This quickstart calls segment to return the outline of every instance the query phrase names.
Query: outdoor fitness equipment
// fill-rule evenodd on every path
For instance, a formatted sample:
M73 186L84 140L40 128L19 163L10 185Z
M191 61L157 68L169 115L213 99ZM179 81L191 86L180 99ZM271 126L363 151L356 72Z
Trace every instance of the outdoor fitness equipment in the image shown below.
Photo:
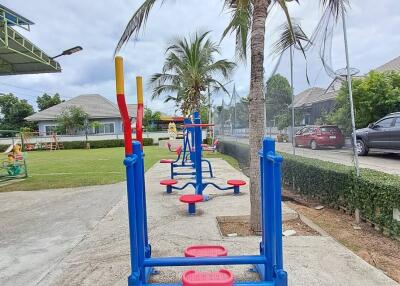
M211 185L218 189L223 191L228 190L233 190L235 195L240 193L240 186L246 185L246 182L241 180L228 180L226 184L230 185L226 187L222 187L212 182L203 182L202 157L202 133L201 129L206 127L213 126L210 124L202 124L200 118L199 112L194 112L193 115L194 119L193 122L185 121L184 127L189 130L192 137L191 142L194 142L193 154L193 158L192 158L195 169L194 176L195 174L195 181L187 183L181 187L175 186L177 182L171 179L167 185L165 180L160 182L162 184L167 186L167 193L169 193L173 190L182 190L191 185L195 188L195 195L202 195L205 188L209 185ZM209 198L205 197L203 198L206 200Z
M24 153L25 149L24 140L21 133L17 131L4 130L0 130L0 133L5 133L14 135L19 134L20 138L16 140L13 136L11 139L12 143L3 153L5 159L0 159L0 182L15 179L19 179L26 178L28 175L27 170L27 166Z
M263 139L263 149L259 152L260 162L260 192L262 237L261 238L259 255L227 256L225 249L221 245L217 251L216 246L192 246L185 250L185 257L151 257L151 248L148 239L143 151L139 142L132 142L131 127L125 102L123 72L123 61L121 57L116 57L115 61L116 73L116 87L118 104L124 125L125 155L124 164L126 168L127 186L128 209L130 244L131 273L128 279L128 286L162 285L160 284L149 284L149 279L153 271L153 267L219 265L253 265L260 276L260 282L234 282L233 274L229 270L222 269L217 272L199 272L192 270L184 272L182 278L183 286L205 285L210 286L224 285L228 286L233 285L249 286L253 285L268 286L287 286L287 274L283 269L282 236L281 182L281 170L282 156L275 154L275 142L269 138ZM201 146L198 136L195 140L200 148ZM171 286L178 286L182 284L167 284ZM196 117L195 122L200 119Z
M193 176L196 175L197 169L194 171L178 172L177 169L180 168L195 168L196 152L201 152L201 150L193 147L194 143L194 128L189 125L193 123L189 118L184 118L183 139L183 147L181 146L174 150L171 149L171 145L169 143L168 147L171 152L174 151L177 153L177 158L174 160L168 159L164 159L160 160L160 163L169 164L171 170L170 174L170 178L173 179L177 176L185 175L189 175ZM201 165L201 173L209 173L211 178L213 178L213 172L211 163L209 160L203 159L201 155L200 158L201 162L207 163L207 167L204 171Z

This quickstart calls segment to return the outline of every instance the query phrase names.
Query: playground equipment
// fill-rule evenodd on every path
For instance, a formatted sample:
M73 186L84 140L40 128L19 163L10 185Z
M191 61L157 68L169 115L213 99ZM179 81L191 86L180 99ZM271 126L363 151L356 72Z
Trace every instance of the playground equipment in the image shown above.
M225 256L225 248L221 246L217 252L214 246L193 246L185 250L185 257L151 257L151 247L149 243L148 236L144 171L143 151L139 142L132 142L131 124L124 124L125 140L125 155L124 164L126 169L128 200L128 209L130 244L131 273L128 279L128 286L144 286L149 285L149 279L155 267L201 266L208 265L253 265L260 276L260 282L234 282L233 274L224 268L216 272L200 272L193 270L185 271L182 277L182 284L167 284L171 286L179 285L190 286L242 285L247 286L253 285L268 286L287 286L287 274L283 268L282 237L281 181L281 170L282 156L275 154L275 142L267 137L263 142L263 147L259 154L260 158L260 172L261 176L260 193L262 235L259 255L231 256ZM121 57L116 57L115 61L116 73L116 87L118 104L123 122L130 122L125 102L123 72L123 61ZM201 124L195 123L197 139L195 135L196 146L201 148L201 139L198 134ZM198 122L199 118L194 119Z
M194 119L193 123L191 122L185 121L185 128L190 130L192 138L191 142L194 142L194 148L190 148L194 150L192 158L195 168L195 172L190 173L195 175L195 181L187 183L181 187L176 186L177 181L173 180L164 180L159 183L167 187L167 193L169 193L173 190L182 190L191 185L195 188L195 195L202 195L205 188L209 185L211 185L220 190L224 191L229 190L233 190L236 195L240 193L240 186L246 185L246 182L241 180L228 180L227 183L230 186L222 187L212 182L203 182L202 158L202 133L201 128L210 126L210 124L202 124L200 118L199 112L193 112ZM176 164L174 160L174 163L170 163L171 165L171 178L173 179L175 174L174 173L173 165ZM205 195L204 199L207 200L208 199Z
M176 124L174 122L170 122L168 125L168 130L169 138L172 140L176 139L178 133L177 131Z
M195 168L196 152L201 152L201 150L193 147L194 143L194 128L190 126L193 122L188 117L184 121L185 124L183 130L183 147L181 146L174 151L169 143L168 147L171 152L176 152L178 157L174 160L168 159L161 159L159 163L170 164L170 170L171 168L170 177L172 180L176 176L188 175L195 176L197 171L188 171L184 172L177 171L178 168ZM201 172L210 174L210 177L213 178L213 172L211 162L208 160L204 159L200 156L201 163L205 163L207 165L206 169L201 168Z
M28 175L27 170L27 166L24 153L25 149L24 141L22 135L16 131L12 131L6 130L8 131L0 131L1 134L2 132L14 134L16 135L19 134L19 139L11 138L12 143L3 153L5 159L1 160L0 169L0 182L15 179L19 179L26 178Z
M213 141L213 145L211 146L207 144L202 144L203 151L214 152L215 152L218 146L219 142L218 138Z

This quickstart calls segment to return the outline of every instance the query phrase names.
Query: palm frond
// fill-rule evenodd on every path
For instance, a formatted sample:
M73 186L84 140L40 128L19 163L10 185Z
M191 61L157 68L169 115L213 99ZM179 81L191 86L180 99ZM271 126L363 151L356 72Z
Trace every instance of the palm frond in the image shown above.
M252 22L253 7L252 0L225 0L224 7L231 13L232 17L230 22L224 31L222 36L221 41L229 34L234 33L236 34L236 52L240 59L245 59L247 56L247 45Z
M328 8L335 17L337 20L342 13L342 11L346 12L346 6L350 5L349 4L349 0L321 0L323 6Z
M114 56L120 51L123 45L127 43L133 34L134 34L136 38L140 30L146 23L150 12L152 8L157 1L157 0L146 0L143 3L133 15L127 25L116 47L114 52ZM163 4L165 0L159 0Z
M311 42L301 27L299 23L297 23L295 19L291 19L292 26L291 28L288 22L283 24L279 27L280 37L273 45L272 54L279 55L291 47L295 47L298 49L303 50L304 54L303 46L303 42L307 43Z

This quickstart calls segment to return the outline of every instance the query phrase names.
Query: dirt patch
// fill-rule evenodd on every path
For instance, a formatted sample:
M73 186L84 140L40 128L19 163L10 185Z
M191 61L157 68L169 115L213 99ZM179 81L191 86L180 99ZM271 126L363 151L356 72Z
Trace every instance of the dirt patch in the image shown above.
M353 217L341 211L325 207L323 210L315 210L313 201L308 207L306 200L302 199L301 204L294 202L287 202L288 206L312 221L364 260L375 267L382 270L387 275L396 281L400 283L400 242L392 238L385 236L367 223L361 223L356 225Z
M222 235L227 236L247 236L260 235L254 232L250 229L250 216L221 216L216 218ZM290 230L296 231L295 236L317 236L320 234L305 224L299 219L295 219L293 220L285 221L283 224L283 231Z

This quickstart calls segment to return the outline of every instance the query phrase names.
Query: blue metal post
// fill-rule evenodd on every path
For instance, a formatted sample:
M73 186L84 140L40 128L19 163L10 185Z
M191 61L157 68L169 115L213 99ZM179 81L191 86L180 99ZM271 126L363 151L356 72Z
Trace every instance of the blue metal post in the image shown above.
M138 258L139 267L140 273L140 280L142 283L146 283L145 267L143 266L144 262L146 249L145 248L145 226L144 219L145 221L144 206L144 195L143 188L144 190L143 172L143 155L141 145L139 141L133 141L133 151L137 158L137 161L135 165L133 170L135 179L135 193L134 195L136 199L135 210L137 226L137 250L135 254Z
M194 215L196 212L196 207L195 203L189 203L188 206L188 213L192 215Z
M274 234L275 236L274 227L274 191L273 168L273 161L267 159L269 154L275 154L275 144L273 139L269 138L265 138L263 141L263 170L264 174L263 179L263 188L265 192L262 197L263 201L262 205L263 205L264 218L263 225L263 236L265 256L267 261L265 265L264 272L264 279L267 281L271 281L273 278L273 266L275 263L275 247Z
M143 204L144 222L144 226L145 246L145 253L146 258L149 258L151 255L151 247L149 243L148 235L147 216L147 212L146 193L145 179L144 162L144 157L145 155L143 149L142 150L142 157L139 163L141 166L141 171L143 183Z
M137 225L135 207L136 203L135 190L134 165L137 160L137 156L132 155L128 155L124 160L124 164L126 167L127 189L128 211L129 226L130 244L131 271L131 274L128 278L128 286L136 286L140 275L140 272L138 256L136 255L138 247L137 238Z
M202 157L201 159L202 148L201 143L202 145L202 135L201 128L200 126L196 126L195 128L194 126L194 141L195 155L195 159L196 181L196 194L201 195L202 195L203 191L202 172ZM194 112L194 123L196 124L200 124L201 122L198 112Z
M263 149L259 151L259 157L260 177L260 205L261 215L260 213L261 219L262 233L261 237L260 248L260 254L264 256L265 244L264 238L265 236L265 229L264 225L265 219L265 211L264 202L263 198L264 198L266 192L264 188L264 175L265 177L264 168L264 160L266 159L263 155Z
M274 184L275 190L274 188L275 198L275 220L276 242L276 266L277 286L287 286L287 273L283 269L283 254L282 231L282 207L281 200L282 202L281 185L281 166L283 159L281 155L276 155L274 165Z
M190 149L191 149L189 138L189 129L185 127L184 128L184 141L183 150L182 165L185 165L187 157L187 150L189 150L189 155L191 151ZM192 123L190 119L189 118L185 118L184 120L184 124L190 124Z

